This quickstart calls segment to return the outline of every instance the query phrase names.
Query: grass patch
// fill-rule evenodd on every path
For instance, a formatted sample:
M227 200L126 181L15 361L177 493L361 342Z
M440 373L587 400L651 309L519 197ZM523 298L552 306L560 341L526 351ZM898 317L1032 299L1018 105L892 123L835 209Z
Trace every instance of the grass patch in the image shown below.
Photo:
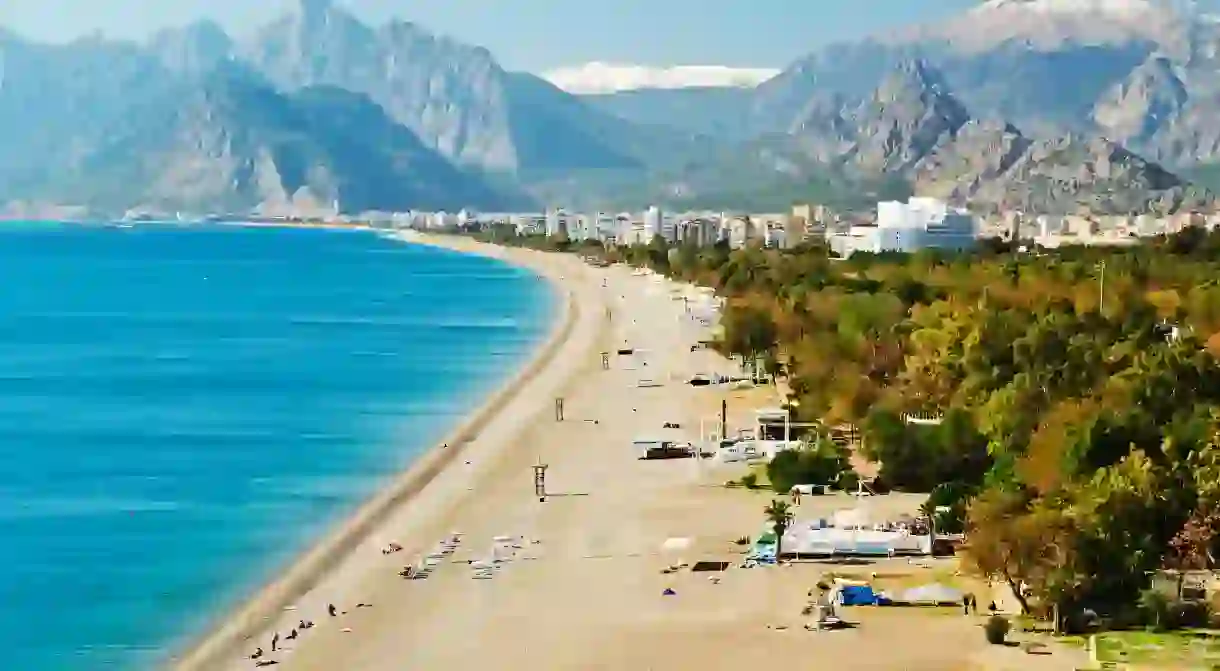
M770 481L767 475L765 464L750 464L746 473L740 478L729 480L725 485L732 488L741 488L752 491L762 492L772 495L776 494L772 491Z
M1208 630L1184 630L1173 632L1129 631L1123 632L1106 632L1098 635L1098 660L1103 663L1127 664L1147 668L1179 669L1184 668L1214 668L1220 665L1220 632ZM1069 637L1061 640L1075 644L1077 639L1084 645L1084 637Z
M756 464L749 464L749 473L754 475L759 488L770 490L771 488L771 483L767 474L766 464Z

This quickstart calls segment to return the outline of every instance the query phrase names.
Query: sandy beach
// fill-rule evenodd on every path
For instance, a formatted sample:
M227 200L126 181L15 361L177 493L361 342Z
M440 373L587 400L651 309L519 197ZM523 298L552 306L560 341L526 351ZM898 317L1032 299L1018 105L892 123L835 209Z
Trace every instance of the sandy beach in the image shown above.
M855 609L844 616L857 625L850 630L814 633L803 630L806 593L828 571L876 576L907 585L953 569L950 563L886 560L848 568L809 562L712 574L664 569L701 560L741 563L741 549L733 541L758 532L770 494L722 487L724 482L745 472L743 466L710 467L700 460L640 461L629 448L633 437L659 433L665 423L678 423L690 441L699 439L700 421L714 421L722 400L728 402L730 429L747 426L753 409L778 402L774 389L729 392L723 387L692 387L684 382L696 373L729 372L733 366L712 352L689 347L705 335L663 284L620 267L593 269L572 256L488 247L462 239L416 240L496 256L532 269L562 287L566 308L549 342L513 385L494 398L449 440L449 448L436 450L261 594L176 665L180 669L251 669L256 647L280 669L366 671L453 669L731 669L773 665L844 669L1071 669L1082 660L1064 651L1040 657L985 642L976 617L963 617L957 609ZM426 580L406 580L397 574L456 531L462 538ZM892 495L870 501L871 512L881 516L914 511L923 497ZM850 496L806 497L799 514L807 518L851 505ZM496 569L477 573L471 563L489 559L498 536L504 562ZM546 463L546 502L534 496L534 464ZM282 638L303 618L317 624L292 641ZM564 419L556 420L555 398L563 397ZM382 554L389 543L401 544L403 551ZM617 356L615 350L633 347L635 356ZM274 653L270 642L276 631L282 636ZM335 604L340 614L329 617L327 604ZM609 370L603 369L602 352L609 352Z

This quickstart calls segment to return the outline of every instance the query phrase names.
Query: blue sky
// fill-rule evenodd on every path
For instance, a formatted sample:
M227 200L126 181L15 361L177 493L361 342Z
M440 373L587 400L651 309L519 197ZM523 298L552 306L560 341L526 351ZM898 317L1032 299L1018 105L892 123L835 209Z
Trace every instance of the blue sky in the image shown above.
M596 60L654 65L707 64L780 68L818 45L955 13L979 0L611 0L605 1L535 0L335 0L366 20L379 22L395 14L457 39L488 47L506 67L535 71ZM296 5L295 0L0 0L0 25L36 39L62 41L96 31L115 37L139 38L158 28L183 24L202 17L213 18L238 35Z

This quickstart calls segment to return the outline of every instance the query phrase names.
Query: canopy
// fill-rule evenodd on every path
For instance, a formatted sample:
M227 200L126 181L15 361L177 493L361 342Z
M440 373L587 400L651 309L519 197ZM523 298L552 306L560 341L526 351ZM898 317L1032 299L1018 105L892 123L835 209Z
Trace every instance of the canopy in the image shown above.
M961 601L963 593L959 590L937 583L910 588L900 595L898 600L911 603L956 603Z
M875 595L871 587L866 585L862 586L845 585L840 588L840 594L841 602L844 606L867 605L875 605L877 600Z

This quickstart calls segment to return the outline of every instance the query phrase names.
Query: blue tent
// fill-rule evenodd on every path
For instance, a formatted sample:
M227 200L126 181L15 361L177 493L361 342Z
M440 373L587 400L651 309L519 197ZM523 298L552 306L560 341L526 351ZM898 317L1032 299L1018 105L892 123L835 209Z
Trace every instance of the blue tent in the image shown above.
M877 598L870 586L859 586L845 585L840 588L840 596L842 605L846 606L867 605L875 605Z

